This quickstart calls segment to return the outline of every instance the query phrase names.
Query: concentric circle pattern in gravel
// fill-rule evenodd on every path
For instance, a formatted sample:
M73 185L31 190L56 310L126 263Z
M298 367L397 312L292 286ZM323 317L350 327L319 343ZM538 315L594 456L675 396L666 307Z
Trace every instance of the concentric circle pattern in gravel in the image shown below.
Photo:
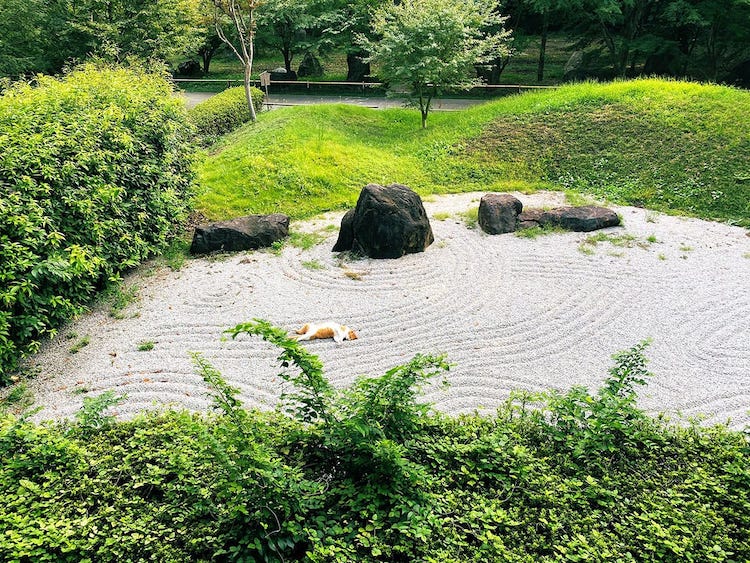
M102 308L69 325L29 363L40 372L30 384L40 410L35 419L71 417L78 411L84 398L111 389L127 397L116 409L121 416L167 405L198 410L210 408L207 387L194 368L189 353L199 352L221 371L230 384L240 389L246 406L272 409L282 389L273 347L256 338L221 339L223 330L259 316L291 331L308 322L332 320L354 327L361 338L352 342L316 341L304 344L324 361L327 377L337 386L348 385L359 374L378 375L418 353L445 353L455 365L448 374L449 388L429 388L426 398L440 410L451 413L496 409L513 389L567 389L576 384L596 389L608 374L612 354L650 337L649 368L655 375L639 393L642 408L685 416L703 415L707 423L730 421L738 429L750 423L750 243L746 230L711 222L667 216L637 208L617 207L625 226L605 230L611 241L585 242L593 233L555 233L531 239L510 235L489 236L467 227L458 214L478 204L480 193L435 197L425 202L436 239L426 252L393 260L348 259L331 252L341 214L332 214L291 228L325 234L326 241L307 250L287 246L281 254L253 252L189 260L180 271L143 267L126 281L139 287L140 300L125 311L127 319L114 319ZM560 193L516 194L527 208L565 204ZM73 355L71 334L90 337L90 343ZM155 343L151 351L137 351L143 342Z

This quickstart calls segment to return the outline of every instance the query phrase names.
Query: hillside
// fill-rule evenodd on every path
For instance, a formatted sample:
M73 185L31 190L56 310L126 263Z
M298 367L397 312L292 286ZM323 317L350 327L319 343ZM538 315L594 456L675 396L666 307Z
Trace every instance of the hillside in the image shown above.
M199 209L213 218L249 213L283 211L297 218L353 205L361 187L369 182L406 184L423 194L489 190L567 189L605 197L613 202L642 205L656 209L725 220L750 226L750 93L730 88L660 80L638 80L605 84L584 83L547 91L510 97L459 112L431 113L427 130L420 130L418 112L407 109L377 110L341 105L294 107L263 114L255 125L248 125L223 139L199 164Z

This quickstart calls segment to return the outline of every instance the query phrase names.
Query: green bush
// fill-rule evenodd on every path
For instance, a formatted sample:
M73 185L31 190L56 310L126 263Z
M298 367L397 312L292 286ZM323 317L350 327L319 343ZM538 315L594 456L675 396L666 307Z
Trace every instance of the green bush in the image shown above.
M443 358L420 356L380 377L362 377L349 389L336 390L324 379L319 359L264 321L235 326L230 335L258 335L280 347L281 377L294 388L276 412L247 411L219 373L197 355L197 366L214 395L215 415L197 415L179 411L145 415L128 422L116 422L105 412L117 399L107 394L88 401L75 422L39 425L0 415L0 554L1 561L423 561L427 562L648 561L747 561L750 556L750 448L745 435L722 427L676 426L647 416L635 406L635 388L646 380L644 343L616 356L616 364L599 392L592 394L580 387L565 393L514 396L493 416L470 415L453 418L438 414L416 399L420 387L449 368Z
M62 79L39 77L35 84L14 84L0 96L0 385L4 384L21 355L36 348L40 339L54 333L55 327L79 312L97 289L164 246L188 211L192 186L190 129L183 103L173 95L172 87L162 76L139 69L124 69L91 64L78 68Z
M213 96L207 100L199 104L190 111L190 118L197 131L198 138L205 144L211 143L220 136L230 132L250 121L250 114L245 95L244 87L233 87ZM251 95L256 112L261 111L264 95L260 89L251 88Z

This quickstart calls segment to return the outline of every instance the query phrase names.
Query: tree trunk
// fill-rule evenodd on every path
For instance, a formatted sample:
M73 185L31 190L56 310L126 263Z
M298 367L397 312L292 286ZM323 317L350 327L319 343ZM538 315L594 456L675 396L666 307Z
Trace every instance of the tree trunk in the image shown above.
M211 59L212 61L213 52L208 50L203 50L205 51L201 51L202 63L203 71L204 75L208 75Z
M257 118L255 108L252 100L250 80L252 67L252 63L248 64L245 64L244 73L244 84L246 99L250 113L252 123L255 122Z
M546 46L548 37L549 17L549 11L545 10L543 17L541 40L538 64L537 79L538 82L542 82L544 78L544 71L546 51Z

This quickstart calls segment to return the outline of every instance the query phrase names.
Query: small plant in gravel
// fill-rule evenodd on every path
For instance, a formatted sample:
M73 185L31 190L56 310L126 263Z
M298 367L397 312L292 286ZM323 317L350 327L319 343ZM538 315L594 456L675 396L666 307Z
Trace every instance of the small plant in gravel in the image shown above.
M321 270L326 269L326 266L316 259L306 261L302 261L301 264L305 269L312 270Z
M559 226L547 225L542 226L537 226L521 229L515 231L515 236L522 238L535 239L541 236L564 233L569 232Z
M599 243L606 242L616 247L625 248L632 248L636 246L646 249L651 244L658 242L654 234L643 240L639 240L636 236L629 233L617 234L600 232L593 235L589 235L579 246L579 251L584 254L589 255L594 254L595 250Z
M325 240L325 234L317 233L293 232L289 234L288 243L292 246L304 250L308 250L319 244Z
M479 207L477 206L468 209L465 211L456 214L459 218L463 220L465 224L468 229L476 229L478 222L478 215Z
M143 341L139 343L138 342L137 349L139 351L150 351L154 349L155 343L152 341Z
M82 337L75 342L69 349L69 354L76 354L90 343L90 336L86 335L87 336Z
M111 284L104 292L104 298L109 307L109 315L114 318L120 320L127 318L128 314L125 312L128 307L136 302L140 299L139 294L139 289L135 284L126 285L119 281ZM133 313L130 316L136 317L139 313Z

